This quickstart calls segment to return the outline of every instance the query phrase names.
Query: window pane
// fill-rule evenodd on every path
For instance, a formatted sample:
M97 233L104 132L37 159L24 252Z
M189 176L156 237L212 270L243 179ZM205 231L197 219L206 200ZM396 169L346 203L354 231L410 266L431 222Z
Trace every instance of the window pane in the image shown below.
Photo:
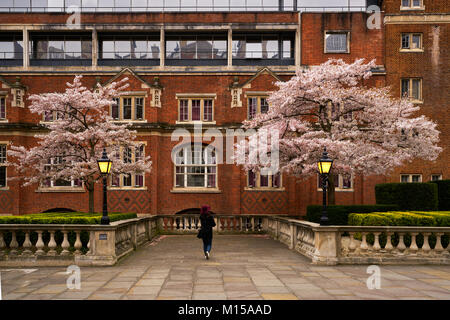
M130 40L116 40L115 43L115 58L130 58L131 56L131 44Z
M200 100L192 100L192 121L196 121L200 120Z
M112 175L111 180L111 185L115 187L119 187L120 185L120 175Z
M124 175L123 176L123 186L130 186L132 185L131 176L130 174L126 174Z
M124 149L123 162L126 163L132 163L132 155L131 148L127 147L125 148Z
M412 82L412 98L418 100L420 100L420 80L418 79L413 79Z
M63 59L65 50L64 49L64 41L62 40L50 40L52 41L48 41L48 47L49 59Z
M180 41L181 47L181 59L197 59L196 51L197 49L197 43L196 41L188 40L182 40Z
M326 52L338 52L336 53L343 52L347 52L347 33L330 33L326 34Z
M143 187L143 175L135 175L135 186L138 187Z
M6 161L6 145L0 145L0 163L5 163Z
M105 59L113 59L114 57L114 41L102 41L102 58Z
M292 45L290 40L283 40L283 58L292 58Z
M262 43L260 42L251 42L247 41L246 43L246 47L245 58L262 58Z
M244 59L246 55L246 53L245 55L246 49L245 40L233 40L232 45L232 50L233 58Z
M402 183L406 183L409 182L409 176L407 175L401 175L401 181Z
M349 177L343 177L342 182L343 180L343 183L342 188L345 189L351 189L352 187L351 182L351 178Z
M417 7L421 6L421 0L413 0L413 6Z
M132 116L132 99L130 98L124 98L123 101L123 119L127 120L131 120Z
M278 40L264 40L262 43L262 58L269 59L275 59L279 58L279 55Z
M402 79L401 92L402 97L409 97L409 79Z
M252 119L254 118L256 114L257 104L257 98L249 98L248 101L248 119Z
M160 55L160 42L158 41L148 41L149 55L146 57L154 59L159 59Z
M136 59L146 59L150 57L147 46L148 44L146 40L132 40L131 43L131 57Z
M180 57L180 41L176 40L172 40L170 41L166 41L166 58L171 59L179 59Z
M227 41L225 40L214 40L213 47L213 58L218 59L226 59L227 57Z
M411 6L410 5L410 0L402 0L402 6L407 7Z
M142 98L135 98L135 119L138 120L142 120L143 118L143 109L144 99Z
M408 34L403 34L402 37L402 48L405 48L406 49L410 47L409 45L409 41L410 35Z
M5 98L0 98L0 119L5 119L6 117L6 111Z
M268 181L269 181L268 176L269 175L262 175L261 173L260 178L260 187L267 187L269 186Z
M248 186L251 187L256 187L256 183L255 174L253 171L248 171Z
M281 175L282 174L279 173L275 174L272 178L272 186L275 188L279 188L281 185Z
M188 100L180 100L180 121L187 121L189 120L188 113Z
M184 174L177 174L176 177L176 187L184 187L185 183L184 176L185 178Z
M111 115L113 119L119 119L119 99L115 98L114 101L116 102L112 105L111 110L112 110Z
M71 181L69 180L61 179L57 179L54 183L53 185L57 187L70 187L71 185Z
M412 49L420 49L421 47L421 35L419 34L415 34L413 35L412 36Z
M419 175L412 175L412 182L417 183L417 182L421 182L421 176Z
M204 100L204 121L212 121L212 100Z
M0 44L0 59L13 59L14 57L14 42L10 41L1 41Z
M6 166L0 166L0 187L5 187L6 185Z
M81 58L81 41L66 41L65 46L66 44L65 50L66 58L70 59Z
M261 107L260 105L261 113L267 113L269 109L269 106L266 98L262 98L260 99Z
M202 174L192 175L192 174L187 176L187 186L190 187L204 187L205 185L205 178L204 174Z
M213 45L213 41L210 39L203 38L199 38L197 42L197 55L198 59L212 59Z

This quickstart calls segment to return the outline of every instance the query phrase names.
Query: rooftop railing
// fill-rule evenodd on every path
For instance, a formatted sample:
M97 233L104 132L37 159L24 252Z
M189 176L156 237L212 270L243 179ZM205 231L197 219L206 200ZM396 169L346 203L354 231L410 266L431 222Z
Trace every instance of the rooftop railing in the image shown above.
M74 11L90 13L95 12L277 12L284 11L320 12L333 11L342 12L357 11L361 12L366 10L366 1L362 0L336 0L334 5L328 5L325 0L323 5L316 5L322 3L318 1L284 0L170 0L53 0L48 2L45 0L3 0L0 4L0 12L44 13L51 12L74 12Z

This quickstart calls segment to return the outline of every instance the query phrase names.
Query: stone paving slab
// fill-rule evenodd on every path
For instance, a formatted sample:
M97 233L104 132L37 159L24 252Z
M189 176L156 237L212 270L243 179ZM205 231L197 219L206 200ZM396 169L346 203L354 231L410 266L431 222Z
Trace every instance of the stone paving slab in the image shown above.
M342 300L357 299L410 299L429 300L437 299L450 300L450 266L385 265L381 267L381 289L369 290L366 283L368 277L367 266L361 265L324 266L312 265L309 259L289 249L284 245L265 236L241 235L215 235L210 260L205 260L202 250L202 242L194 236L163 236L157 241L143 246L111 267L81 267L81 289L68 289L66 285L67 276L66 269L59 267L37 268L0 268L3 299L36 299L40 300L57 299L167 300L194 299L220 300L224 299L245 300L337 299Z

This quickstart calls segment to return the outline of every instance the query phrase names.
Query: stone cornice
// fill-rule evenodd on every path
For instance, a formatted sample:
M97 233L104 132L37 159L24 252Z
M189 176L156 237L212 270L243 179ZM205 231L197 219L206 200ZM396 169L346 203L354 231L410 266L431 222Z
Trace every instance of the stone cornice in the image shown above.
M397 15L386 15L384 19L384 24L441 24L450 23L450 14L399 14Z

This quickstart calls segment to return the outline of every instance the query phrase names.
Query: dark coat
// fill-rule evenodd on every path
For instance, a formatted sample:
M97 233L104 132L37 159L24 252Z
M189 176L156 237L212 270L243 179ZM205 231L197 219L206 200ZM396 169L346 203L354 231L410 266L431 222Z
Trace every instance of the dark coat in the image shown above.
M213 232L212 228L216 226L216 224L212 215L210 214L206 214L208 215L201 215L200 218L201 225L202 231L202 236L203 240L210 241L212 240Z

